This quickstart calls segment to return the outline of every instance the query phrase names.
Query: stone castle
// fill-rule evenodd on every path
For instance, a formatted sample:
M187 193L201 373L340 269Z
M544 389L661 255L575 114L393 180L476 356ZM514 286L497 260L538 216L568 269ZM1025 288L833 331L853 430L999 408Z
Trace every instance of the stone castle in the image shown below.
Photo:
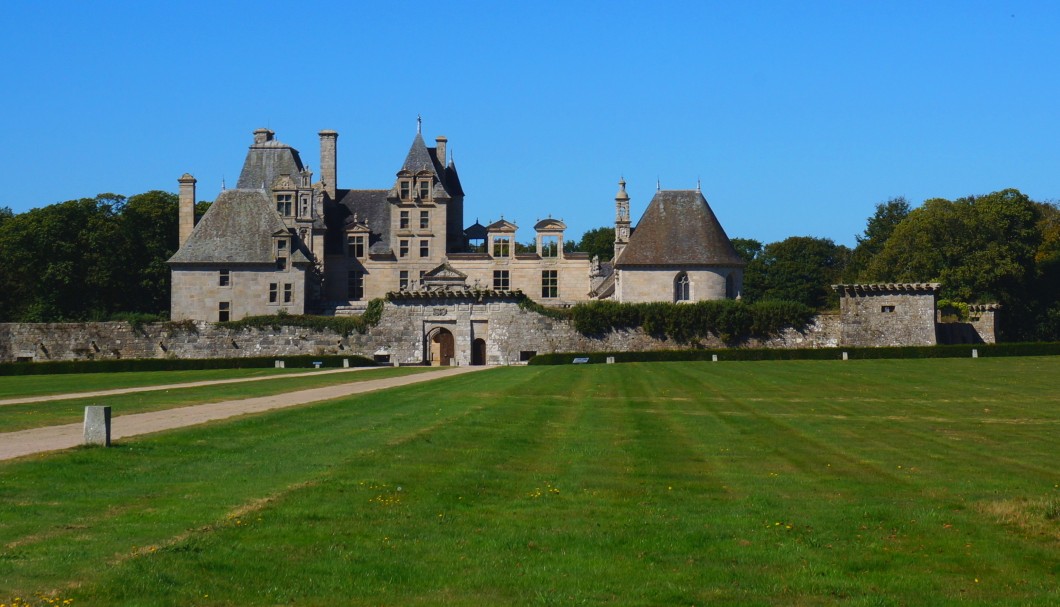
M199 222L194 223L195 179L187 173L180 178L180 249L169 261L172 272L172 319L221 321L280 312L337 314L358 313L373 299L399 293L404 299L419 294L482 292L505 294L520 292L545 306L568 306L593 299L613 299L626 302L703 300L740 297L744 265L700 190L658 191L636 227L632 227L624 180L615 198L615 261L601 262L585 253L564 251L565 223L550 217L535 224L534 250L522 251L517 245L515 224L501 219L485 227L477 222L465 227L463 187L455 164L446 156L447 137L437 136L434 147L427 147L419 127L408 152L386 189L358 190L337 187L337 132L320 131L320 178L317 182L295 149L277 140L270 129L255 130L236 188L223 190Z

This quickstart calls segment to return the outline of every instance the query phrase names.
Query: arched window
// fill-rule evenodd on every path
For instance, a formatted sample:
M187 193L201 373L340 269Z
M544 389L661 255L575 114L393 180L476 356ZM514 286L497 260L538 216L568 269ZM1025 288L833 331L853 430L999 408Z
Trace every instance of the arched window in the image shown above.
M689 301L690 299L690 282L687 273L681 272L676 277L674 283L674 302Z

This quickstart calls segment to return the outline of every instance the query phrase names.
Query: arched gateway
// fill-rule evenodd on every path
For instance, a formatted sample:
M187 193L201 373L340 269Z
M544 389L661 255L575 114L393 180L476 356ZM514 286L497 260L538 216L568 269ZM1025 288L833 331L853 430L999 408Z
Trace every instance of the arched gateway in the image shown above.
M455 342L453 334L448 329L439 327L429 331L427 343L428 348L427 357L427 362L432 366L450 366L455 356Z

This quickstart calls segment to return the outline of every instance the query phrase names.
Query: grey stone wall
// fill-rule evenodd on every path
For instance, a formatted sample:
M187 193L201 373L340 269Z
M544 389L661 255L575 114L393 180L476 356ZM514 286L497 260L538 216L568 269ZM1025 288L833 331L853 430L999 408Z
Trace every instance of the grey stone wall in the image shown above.
M520 308L515 301L492 301L486 302L441 300L431 305L416 303L386 303L381 323L364 335L355 334L345 337L333 332L290 327L232 330L206 322L156 323L137 328L121 322L102 323L0 324L0 362L130 358L196 358L273 356L308 354L361 355L370 357L378 353L388 353L393 361L411 365L425 362L428 350L427 335L437 328L451 332L454 339L456 365L470 365L473 340L485 340L487 364L517 364L525 353L635 351L700 347L725 347L718 339L707 339L693 345L655 339L641 331L615 331L599 338L585 337L564 321L552 319ZM747 347L823 347L840 345L839 317L821 314L803 332L788 330L773 339L748 341Z
M934 283L924 284L874 285L837 285L833 287L840 293L840 345L876 347L880 346L933 345L937 344L936 327L936 309L938 285Z

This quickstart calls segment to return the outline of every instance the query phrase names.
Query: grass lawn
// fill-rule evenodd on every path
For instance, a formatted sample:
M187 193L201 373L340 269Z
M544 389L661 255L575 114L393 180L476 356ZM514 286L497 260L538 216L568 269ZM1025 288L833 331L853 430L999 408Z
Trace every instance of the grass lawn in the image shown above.
M1058 605L1060 597L1060 357L1046 358L642 364L506 368L125 441L111 449L80 449L0 464L0 602L74 599L73 605L486 605L490 604L741 605Z
M388 367L299 377L289 377L290 373L278 375L260 373L261 370L227 370L222 377L203 376L178 381L203 381L211 379L231 379L243 377L270 377L269 381L260 381L185 388L166 388L165 384L173 382L168 377L158 390L154 391L9 405L0 405L0 433L53 425L82 422L84 415L84 407L90 405L110 405L113 416L159 410L204 403L277 394L312 388L427 372L433 370L428 367ZM129 386L130 380L125 377L116 377L111 385L98 381L91 390L104 390ZM180 373L207 374L206 370ZM114 376L137 375L134 373L121 373ZM155 376L160 373L151 372L144 374ZM0 378L1 386L7 378Z

